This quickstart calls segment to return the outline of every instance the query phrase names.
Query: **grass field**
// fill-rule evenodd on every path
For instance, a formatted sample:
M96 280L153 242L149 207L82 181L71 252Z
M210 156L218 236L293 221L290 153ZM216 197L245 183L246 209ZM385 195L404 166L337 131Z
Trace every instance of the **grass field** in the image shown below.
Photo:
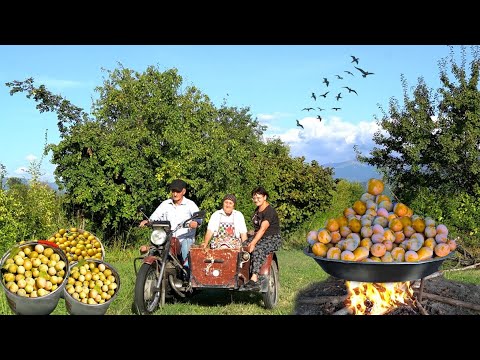
M325 280L328 276L312 258L305 256L301 250L281 250L277 253L279 265L280 284L279 301L275 309L269 310L264 309L261 295L257 293L238 292L218 290L203 290L190 298L176 303L169 303L163 308L156 311L153 315L288 315L293 313L296 296L300 290L304 289L313 283ZM107 311L106 315L133 315L132 307L134 292L134 283L135 279L133 265L133 259L137 254L136 250L116 250L106 251L106 261L112 265L120 274L121 282L119 293ZM451 280L480 284L480 270L465 270L467 271L447 272L444 276ZM4 292L0 298L0 315L13 314L7 303ZM52 315L68 315L65 306L65 301L62 297Z

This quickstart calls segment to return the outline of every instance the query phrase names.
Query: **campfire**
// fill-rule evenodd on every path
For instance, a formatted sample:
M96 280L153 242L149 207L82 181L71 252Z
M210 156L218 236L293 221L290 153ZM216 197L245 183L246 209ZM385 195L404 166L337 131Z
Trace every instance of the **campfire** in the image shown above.
M371 283L367 282L346 281L347 296L344 302L344 304L351 314L366 315L381 315L403 304L409 305L413 303L414 299L413 290L410 285L410 282Z
M325 281L313 284L297 295L294 314L299 315L376 315L380 314L385 315L480 315L480 292L477 285L447 280L439 272L425 278L409 282L387 283L372 283L352 281L348 281L331 276Z

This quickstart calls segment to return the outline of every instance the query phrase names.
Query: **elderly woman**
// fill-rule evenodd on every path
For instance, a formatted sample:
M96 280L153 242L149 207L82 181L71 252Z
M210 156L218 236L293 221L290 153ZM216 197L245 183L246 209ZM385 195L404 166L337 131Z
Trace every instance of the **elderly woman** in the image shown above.
M213 238L210 244L211 249L220 248L239 248L242 242L247 239L247 229L244 217L242 213L234 209L237 200L233 194L226 194L223 199L223 205L222 209L215 211L212 215L209 221L203 244L201 245L206 249L210 241Z

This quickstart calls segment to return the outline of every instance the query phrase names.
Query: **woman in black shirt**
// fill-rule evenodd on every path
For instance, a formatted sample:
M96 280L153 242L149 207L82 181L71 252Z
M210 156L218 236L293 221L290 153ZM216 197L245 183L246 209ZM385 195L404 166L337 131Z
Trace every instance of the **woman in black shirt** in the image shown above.
M259 287L258 280L258 276L260 269L264 262L268 254L279 249L282 242L280 231L279 220L277 212L267 201L268 193L263 187L257 187L252 192L252 199L257 206L252 219L254 227L254 233L253 237L249 237L247 241L247 250L251 255L251 278L244 286L252 289Z

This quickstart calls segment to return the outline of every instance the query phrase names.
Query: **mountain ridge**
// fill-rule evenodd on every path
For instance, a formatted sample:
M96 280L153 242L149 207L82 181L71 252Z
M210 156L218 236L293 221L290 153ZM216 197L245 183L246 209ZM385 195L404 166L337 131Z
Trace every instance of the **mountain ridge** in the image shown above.
M361 163L356 160L350 160L337 163L330 163L322 165L324 167L329 167L333 168L334 172L333 179L344 179L351 182L356 182L365 183L371 178L381 178L382 176L375 167L365 164ZM54 182L44 182L57 192L58 190L58 185ZM27 184L28 180L21 178L21 181ZM8 178L4 178L2 186L5 186L5 183Z
M373 166L367 164L361 163L356 160L350 160L337 163L329 163L322 166L329 167L333 168L334 172L333 178L338 179L343 179L347 180L351 182L359 182L363 183L368 181L371 178L381 178L382 176L380 172Z

